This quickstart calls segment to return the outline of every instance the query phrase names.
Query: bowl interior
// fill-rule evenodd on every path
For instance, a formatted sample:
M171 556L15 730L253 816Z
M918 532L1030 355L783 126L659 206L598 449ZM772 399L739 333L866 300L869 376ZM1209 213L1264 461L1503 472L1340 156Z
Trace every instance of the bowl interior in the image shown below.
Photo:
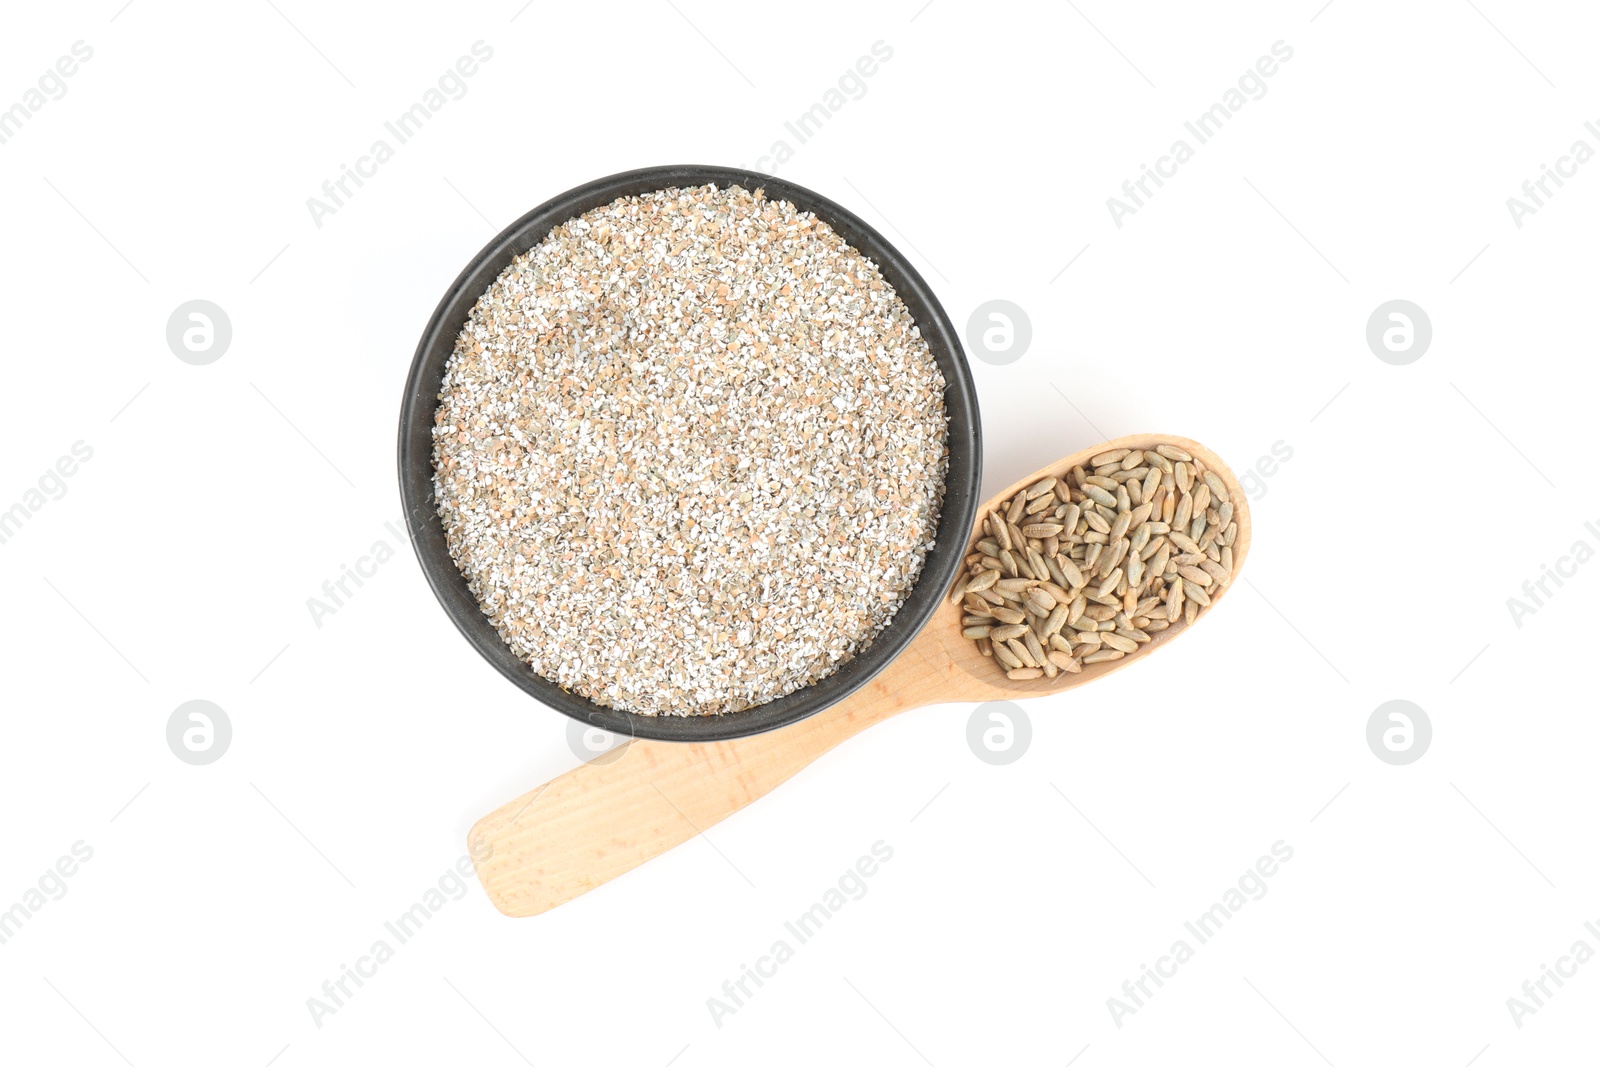
M975 392L955 328L920 275L888 241L850 211L802 187L755 172L715 166L677 165L636 170L603 178L566 192L531 211L494 238L454 280L422 334L407 380L399 428L399 479L409 535L430 586L457 629L500 673L534 698L582 722L624 735L662 740L707 741L750 735L794 722L835 703L868 682L906 646L932 614L960 564L977 505L981 465L979 417ZM601 706L542 677L505 645L474 597L451 556L433 497L432 426L442 380L455 340L477 300L512 260L540 243L556 225L619 198L665 188L709 184L764 188L769 199L787 200L822 219L855 248L874 261L907 306L944 375L949 457L944 501L933 550L928 555L917 583L890 623L871 644L828 677L792 693L744 711L712 716L641 715Z

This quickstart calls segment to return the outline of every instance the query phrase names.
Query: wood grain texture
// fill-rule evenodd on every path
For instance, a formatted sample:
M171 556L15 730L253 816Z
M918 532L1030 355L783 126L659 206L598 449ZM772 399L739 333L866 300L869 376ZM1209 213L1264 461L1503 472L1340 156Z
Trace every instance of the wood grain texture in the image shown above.
M628 742L627 752L576 768L484 817L469 832L469 852L477 858L478 876L495 907L509 916L536 915L585 893L685 841L772 790L850 736L901 711L935 703L1025 699L1074 688L1141 661L1191 628L1180 625L1161 632L1125 658L1047 680L1012 681L960 633L961 608L947 596L908 648L867 685L839 703L800 722L755 736L714 743ZM978 517L1041 477L1064 474L1095 455L1116 448L1150 448L1166 442L1184 448L1224 480L1235 509L1234 575L1243 568L1251 537L1248 500L1236 477L1217 456L1196 442L1169 435L1139 434L1115 439L1060 460L1015 483L983 505ZM1234 585L1217 592L1201 619L1208 618Z

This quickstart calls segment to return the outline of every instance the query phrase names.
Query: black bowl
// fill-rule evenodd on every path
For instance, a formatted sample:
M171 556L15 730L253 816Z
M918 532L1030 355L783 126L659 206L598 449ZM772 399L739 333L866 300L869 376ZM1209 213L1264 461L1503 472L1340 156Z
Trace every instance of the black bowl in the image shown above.
M957 332L926 283L901 253L856 215L808 189L755 172L716 166L679 165L641 169L605 177L559 195L520 218L480 250L445 293L422 335L406 383L399 429L399 480L409 534L427 579L448 616L473 647L501 673L529 695L579 721L620 734L660 740L713 741L755 734L792 723L834 704L867 683L915 637L938 604L960 566L977 509L981 462L978 403ZM624 196L709 183L765 189L768 198L786 200L824 220L850 244L873 260L908 307L944 376L950 454L945 495L934 547L913 590L871 645L824 679L749 710L712 716L646 716L600 706L537 674L506 645L482 611L451 556L433 498L432 426L447 360L474 304L512 260L540 243L556 225Z

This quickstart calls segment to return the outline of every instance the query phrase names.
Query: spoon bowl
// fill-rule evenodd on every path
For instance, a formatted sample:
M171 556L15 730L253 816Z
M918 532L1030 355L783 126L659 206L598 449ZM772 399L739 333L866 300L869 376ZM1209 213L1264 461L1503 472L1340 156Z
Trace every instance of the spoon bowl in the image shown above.
M993 658L982 655L975 642L961 636L963 607L947 596L912 644L929 662L949 664L944 673L958 695L950 699L973 701L1034 698L1081 686L1143 660L1191 628L1185 624L1174 625L1151 636L1150 640L1119 660L1085 666L1078 674L1062 672L1055 677L1013 681ZM1223 480L1234 506L1238 532L1233 546L1233 573L1236 578L1247 556L1251 533L1247 497L1233 472L1211 451L1193 440L1171 435L1135 433L1084 450L1030 474L985 502L980 508L968 544L981 535L983 517L993 510L1004 511L1005 504L1023 489L1044 478L1053 476L1064 479L1075 466L1088 467L1091 457L1115 449L1153 450L1157 444L1175 445L1187 451ZM1212 608L1233 586L1232 581L1211 594Z

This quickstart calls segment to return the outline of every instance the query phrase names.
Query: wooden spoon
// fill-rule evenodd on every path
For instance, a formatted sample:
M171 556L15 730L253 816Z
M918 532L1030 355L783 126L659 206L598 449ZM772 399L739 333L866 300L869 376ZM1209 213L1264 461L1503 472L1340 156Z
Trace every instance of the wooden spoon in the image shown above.
M912 643L868 684L835 705L797 723L767 733L720 742L680 743L637 740L555 779L484 817L469 832L469 848L481 882L497 909L510 916L536 915L585 893L685 841L763 796L848 737L899 712L930 704L1038 697L1083 685L1145 658L1190 627L1180 624L1160 632L1121 660L1088 666L1079 673L1022 681L1007 679L1002 666L961 635L962 607L947 596ZM1063 476L1095 455L1117 448L1151 449L1163 442L1185 449L1224 481L1239 529L1232 548L1235 579L1243 565L1251 542L1247 497L1233 473L1211 451L1192 441L1168 435L1141 434L1122 437L1069 456L1015 483L983 505L978 520L1042 477ZM1232 586L1211 593L1212 604Z

